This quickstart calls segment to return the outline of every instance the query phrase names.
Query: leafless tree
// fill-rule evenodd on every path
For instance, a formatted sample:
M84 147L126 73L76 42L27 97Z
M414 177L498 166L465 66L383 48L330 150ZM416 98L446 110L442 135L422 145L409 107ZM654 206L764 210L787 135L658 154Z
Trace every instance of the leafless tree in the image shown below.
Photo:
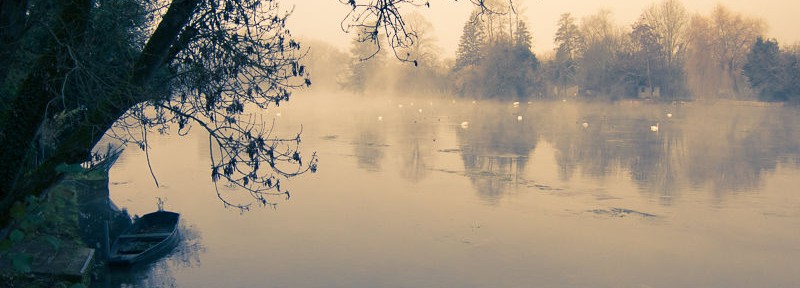
M384 36L389 47L393 52L396 58L402 61L413 63L417 60L412 54L402 52L412 47L419 37L417 31L409 24L401 11L409 9L403 7L429 7L433 5L427 0L372 0L368 1L346 0L339 0L341 4L349 5L352 9L341 22L342 31L355 34L357 41L375 43L374 53L365 59L369 59L383 49L383 45L379 38L380 34ZM491 15L505 12L492 5L490 0L468 0L480 10L480 15ZM509 6L511 10L514 6L512 0L506 0Z

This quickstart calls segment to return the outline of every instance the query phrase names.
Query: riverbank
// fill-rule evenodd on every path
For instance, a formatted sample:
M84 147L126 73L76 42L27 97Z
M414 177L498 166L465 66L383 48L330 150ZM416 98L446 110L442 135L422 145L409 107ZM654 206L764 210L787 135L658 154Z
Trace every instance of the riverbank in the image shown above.
M0 243L0 280L8 287L88 287L92 279L98 277L97 273L104 264L106 256L108 234L113 235L130 223L127 213L120 211L111 205L108 196L108 172L104 169L67 173L64 178L37 197L29 197L24 204L15 205L11 212L12 222L4 231ZM105 231L106 227L112 227L111 231Z

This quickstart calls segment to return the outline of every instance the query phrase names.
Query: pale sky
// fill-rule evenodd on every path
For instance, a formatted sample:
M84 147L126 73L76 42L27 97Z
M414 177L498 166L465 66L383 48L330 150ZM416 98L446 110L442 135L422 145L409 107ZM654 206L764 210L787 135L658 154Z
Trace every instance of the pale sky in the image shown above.
M514 0L515 5L522 7L529 27L532 31L534 39L534 51L539 54L551 51L553 47L553 37L558 19L561 14L569 12L577 19L595 13L601 9L608 9L619 25L631 25L645 8L660 1L604 0ZM767 37L776 38L782 45L797 43L800 39L800 0L729 0L725 1L711 0L685 0L681 1L690 13L698 13L707 16L717 3L721 3L734 12L763 19L768 25ZM348 6L336 0L283 0L281 6L287 9L295 4L295 11L287 23L295 36L325 41L347 51L352 37L341 30L340 23L349 10ZM430 0L431 8L421 8L407 7L406 13L416 9L433 24L439 45L444 53L443 57L453 57L464 24L473 6L466 0L459 1L451 0Z

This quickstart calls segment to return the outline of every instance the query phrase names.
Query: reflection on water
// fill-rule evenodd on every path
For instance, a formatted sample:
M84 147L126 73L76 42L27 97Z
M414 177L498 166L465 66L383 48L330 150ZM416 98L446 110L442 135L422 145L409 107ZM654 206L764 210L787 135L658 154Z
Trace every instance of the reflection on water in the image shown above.
M650 104L638 102L624 102L612 104L546 103L532 103L514 106L510 103L450 104L450 115L422 117L412 108L400 114L398 127L390 132L398 138L395 144L403 164L402 177L416 182L435 166L425 163L435 161L436 152L459 152L465 171L479 193L489 202L500 197L511 184L517 183L538 143L542 141L554 146L560 180L569 182L578 171L585 177L601 178L617 174L628 175L642 192L658 198L666 205L680 191L709 188L715 195L758 189L762 173L772 171L781 163L797 168L800 159L800 137L797 126L800 121L796 108L764 107L733 103L710 104L696 103ZM379 171L389 148L386 123L374 123L364 120L359 126L354 148L360 168L371 171ZM445 127L446 133L455 134L458 149L436 151L437 129ZM460 119L467 119L468 125L458 125Z
M401 123L406 123L406 125L402 125L397 134L398 138L397 143L399 147L400 151L398 155L402 160L402 177L413 182L418 182L426 177L431 166L431 162L435 162L434 144L438 137L434 126L427 123L433 120L434 116L431 112L424 114L422 108L412 109L407 109L408 113L403 114L400 119Z
M504 107L496 109L483 109L475 105L470 114L461 116L471 120L467 127L455 127L457 139L461 148L461 155L467 175L482 198L490 203L497 201L508 187L517 182L529 159L528 155L535 147L538 141L538 136L534 121L516 117L524 112Z
M99 279L93 280L92 287L178 287L177 281L172 274L173 270L188 269L200 266L200 257L205 251L199 232L193 227L181 220L179 227L181 235L181 239L178 245L167 255L151 263L140 263L132 266L112 267L107 267L105 271L101 271L101 275Z
M287 182L293 197L276 208L241 213L227 209L215 199L203 145L184 145L186 139L170 135L153 139L151 157L163 188L154 188L141 153L129 148L112 171L112 182L127 183L110 187L116 203L140 214L152 206L153 197L162 197L204 236L195 236L193 244L165 260L119 277L134 278L113 283L139 283L132 286L341 287L659 287L711 286L715 287L796 286L800 278L792 269L800 252L796 245L800 239L800 195L795 192L800 183L800 118L797 108L736 102L663 104L639 102L598 103L554 102L514 103L481 102L447 97L390 98L355 96L304 95L283 109L278 126L290 135L303 123L303 149L316 150L320 158L320 172Z
M477 130L472 138L461 137L463 145L480 145L500 136L516 150L510 153L524 156L535 147L537 130L544 131L543 138L555 146L562 179L569 181L576 170L596 178L621 173L627 174L645 192L669 199L690 185L696 189L708 185L715 194L758 189L763 172L773 171L780 162L797 168L800 151L800 139L797 126L800 120L794 108L779 108L771 109L740 105L709 106L701 104L645 105L637 102L606 105L587 106L575 112L576 106L567 107L551 106L527 113L535 113L532 127L507 127L494 123L487 129ZM503 154L502 145L489 144L490 149L477 155ZM491 118L480 120L489 123L497 122L497 115L483 114ZM496 155L494 161L502 161L502 157ZM572 112L572 119L562 119ZM576 119L582 125L571 125ZM465 166L472 166L469 160L465 160Z
M384 156L384 151L383 147L386 147L385 140L385 136L379 126L359 124L358 127L358 136L353 146L355 154L358 160L358 164L360 168L370 171L376 171L380 170L380 164Z

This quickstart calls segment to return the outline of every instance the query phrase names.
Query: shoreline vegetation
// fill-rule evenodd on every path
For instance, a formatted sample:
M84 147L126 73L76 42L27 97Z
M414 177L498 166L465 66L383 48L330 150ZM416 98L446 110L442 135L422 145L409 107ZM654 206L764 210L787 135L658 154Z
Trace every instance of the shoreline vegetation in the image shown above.
M107 237L103 226L110 222L110 235L117 234L130 224L130 218L125 210L119 210L110 204L108 185L108 169L84 169L76 164L63 178L39 196L31 196L26 199L25 204L17 204L12 208L10 225L2 229L0 245L0 281L9 287L67 287L71 288L88 287L93 279L97 279L105 263L107 242L102 241ZM83 262L83 269L75 270L56 259L60 258L70 258L67 262ZM91 255L87 261L85 253L78 255L74 251L90 251Z
M392 46L380 37L374 41L353 40L348 51L340 49L320 40L309 42L311 49L306 62L315 75L337 75L332 77L316 77L313 89L341 89L364 94L394 90L398 93L447 93L467 98L496 99L504 101L555 100L578 98L590 101L641 99L650 99L669 102L678 101L725 99L800 104L800 87L796 75L800 75L800 45L770 39L765 20L718 4L710 13L704 14L689 11L679 0L661 0L642 10L640 18L631 23L617 22L611 10L600 10L593 14L581 17L564 12L558 22L553 51L535 54L532 42L537 27L530 27L524 15L518 15L504 2L492 1L494 10L506 13L485 14L478 7L465 20L455 55L441 53L435 41L435 27L421 14L410 14L409 23L419 38L411 46L398 50L415 61L396 61L391 49L377 49Z

